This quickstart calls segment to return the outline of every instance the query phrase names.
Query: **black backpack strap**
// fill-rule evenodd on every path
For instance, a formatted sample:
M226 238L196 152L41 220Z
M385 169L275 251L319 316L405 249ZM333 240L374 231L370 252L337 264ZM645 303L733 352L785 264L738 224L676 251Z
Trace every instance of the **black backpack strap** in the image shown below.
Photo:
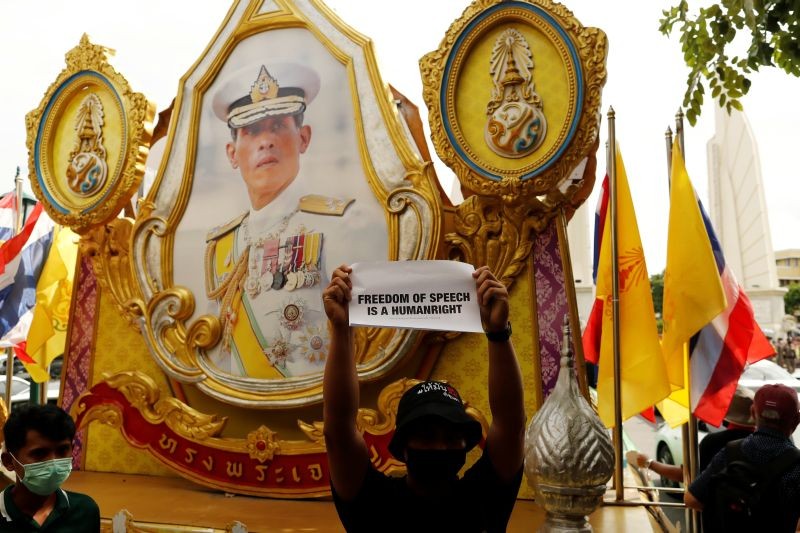
M791 466L800 459L800 450L793 446L779 454L769 462L759 467L761 471L761 483L764 487L768 486ZM740 439L726 443L726 465L736 461L743 461L750 464L744 456L742 452L742 443L744 439Z
M728 442L725 447L726 453L726 464L729 464L735 461L746 461L743 454L741 450L741 446L744 439L739 439Z

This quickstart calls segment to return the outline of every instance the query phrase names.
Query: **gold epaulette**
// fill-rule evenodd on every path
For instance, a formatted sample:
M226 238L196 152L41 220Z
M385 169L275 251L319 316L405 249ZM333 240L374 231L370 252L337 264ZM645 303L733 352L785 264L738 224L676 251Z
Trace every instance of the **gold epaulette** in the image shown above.
M299 202L299 210L304 212L323 215L338 216L342 216L347 208L356 200L354 198L342 199L320 195L306 195L301 198Z
M207 233L206 242L216 240L238 227L248 214L246 211L245 213L222 225L215 227Z

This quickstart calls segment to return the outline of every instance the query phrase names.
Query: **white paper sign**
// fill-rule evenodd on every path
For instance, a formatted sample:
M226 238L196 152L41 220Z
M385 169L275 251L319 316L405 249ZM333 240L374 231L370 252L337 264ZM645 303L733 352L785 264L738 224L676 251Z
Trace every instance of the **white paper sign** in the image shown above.
M473 266L465 263L444 260L440 261L381 261L356 263L351 265L352 297L349 307L350 325L471 332L482 332L475 280L472 276Z

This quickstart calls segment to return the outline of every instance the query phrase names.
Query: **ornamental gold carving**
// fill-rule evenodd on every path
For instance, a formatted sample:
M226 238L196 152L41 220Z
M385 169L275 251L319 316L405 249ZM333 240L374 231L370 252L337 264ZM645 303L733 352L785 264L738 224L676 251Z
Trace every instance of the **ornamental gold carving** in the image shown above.
M377 409L359 408L357 413L356 424L360 433L368 432L375 435L384 435L392 431L395 426L396 414L400 399L404 392L420 382L419 380L404 378L386 386L378 396ZM310 424L299 420L297 424L310 440L324 445L323 422L317 421Z
M39 107L26 115L27 143L29 154L29 174L33 191L53 220L82 234L114 218L131 198L143 177L152 131L155 108L142 94L133 92L128 83L106 60L113 51L90 42L84 33L78 45L66 54L66 66L45 93Z
M569 212L583 202L594 181L595 154L599 135L601 91L606 78L607 39L600 29L583 27L567 8L549 0L475 0L448 29L438 49L420 59L424 99L429 111L430 134L437 154L459 179L467 201L456 208L455 231L444 236L450 257L477 265L488 264L508 286L521 270L532 247L530 240L562 209Z
M263 425L256 430L247 434L247 450L250 457L255 459L262 463L272 459L276 453L280 452L280 445L276 438L276 433Z
M204 440L218 435L222 430L228 418L204 414L184 404L174 397L160 398L161 394L154 380L145 374L135 371L127 371L109 376L104 376L105 382L112 388L121 391L131 405L137 409L149 423L154 424L163 422L179 435L195 440Z
M128 303L137 297L137 291L131 275L130 253L130 241L132 226L132 220L123 218L117 218L107 224L89 230L79 241L79 245L82 255L91 258L93 270L100 286L106 291L112 295L114 303L132 326L137 314L131 310Z
M533 78L534 61L528 42L520 32L513 28L508 28L497 38L492 54L489 72L494 83L490 101L487 105L487 121L485 129L486 142L493 151L502 156L514 158L522 157L535 150L541 145L546 134L547 122L542 110L543 104L541 97L535 92Z
M84 98L80 106L75 126L76 135L75 146L69 157L69 163L66 172L69 187L75 193L81 196L91 196L105 184L108 172L108 166L106 160L106 150L103 144L103 136L104 116L102 103L96 94L91 93Z

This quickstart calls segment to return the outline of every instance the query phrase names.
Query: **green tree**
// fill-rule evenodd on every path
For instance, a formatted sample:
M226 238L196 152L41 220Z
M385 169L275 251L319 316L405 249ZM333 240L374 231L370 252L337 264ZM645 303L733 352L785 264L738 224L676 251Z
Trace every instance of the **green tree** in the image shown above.
M655 313L657 317L661 317L662 313L663 303L664 277L664 271L661 273L650 276L651 290Z
M663 303L664 275L665 270L660 273L650 276L651 292L656 320L657 330L659 334L663 333L663 315L662 317Z
M788 288L788 292L784 296L785 312L786 314L795 315L796 312L800 311L800 284L796 283L792 283Z
M796 0L724 0L699 10L698 15L690 14L687 0L681 0L678 4L663 12L659 29L664 35L670 35L677 24L685 63L690 68L683 103L689 123L694 125L700 114L707 83L713 98L730 113L731 108L742 109L739 99L748 92L751 84L749 75L763 67L777 67L794 76L800 76L800 3ZM738 47L749 35L749 45L738 52L732 49ZM740 37L732 47L737 33Z

